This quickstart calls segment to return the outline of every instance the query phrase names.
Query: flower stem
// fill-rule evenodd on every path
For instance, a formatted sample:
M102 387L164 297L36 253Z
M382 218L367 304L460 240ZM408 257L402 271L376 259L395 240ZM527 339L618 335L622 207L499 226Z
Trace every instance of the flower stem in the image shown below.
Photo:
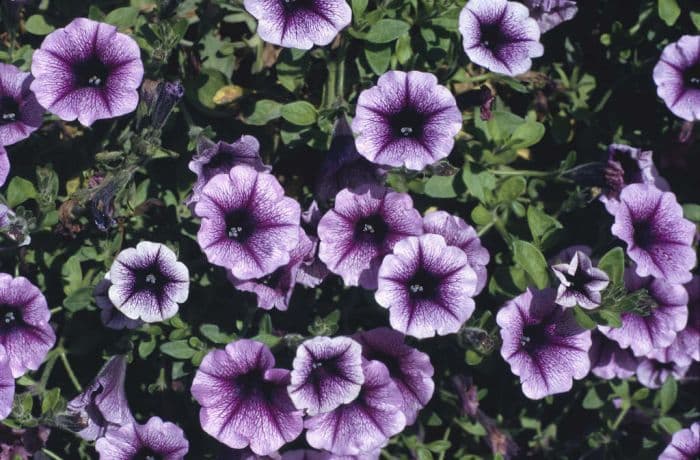
M50 450L46 448L42 448L42 451L45 455L53 460L62 460L64 459Z
M50 310L50 312L52 315L61 311L62 311L63 307L59 306L60 307L56 307Z
M559 174L559 171L546 171L524 170L490 170L491 173L497 176L518 176L541 177L548 177L553 176Z
M620 413L614 422L612 426L612 431L616 431L621 423L624 419L631 407L631 404L626 404L628 405L624 405Z
M465 83L478 83L486 81L494 77L493 73L488 72L484 74L468 78L463 82Z
M82 392L83 390L71 367L66 355L65 350L61 349L59 353L59 356L68 375L73 385L78 392Z

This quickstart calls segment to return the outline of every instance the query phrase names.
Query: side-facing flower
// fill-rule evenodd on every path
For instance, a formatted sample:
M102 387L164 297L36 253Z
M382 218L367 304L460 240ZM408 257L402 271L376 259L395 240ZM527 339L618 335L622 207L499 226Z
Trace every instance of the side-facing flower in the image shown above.
M690 366L686 365L680 365L665 359L665 361L660 361L649 358L642 358L636 370L637 378L642 385L652 389L659 389L671 375L677 380L682 379L688 371Z
M348 404L342 405L331 412L309 417L303 425L307 429L306 440L315 449L323 449L337 455L356 455L371 452L385 445L391 437L402 431L406 424L405 415L400 411L401 399L399 391L391 379L387 367L377 361L369 361L362 365L365 379L359 396Z
M657 87L658 96L663 99L666 105L673 114L685 120L692 121L700 119L700 35L684 35L677 41L666 46L662 53L659 61L653 70L653 77Z
M229 269L234 277L241 280L259 278L266 276L282 265L289 263L290 253L299 243L300 205L294 199L284 196L284 190L273 175L259 172L247 166L240 165L232 168L229 173L216 175L201 189L200 198L195 207L195 212L202 220L197 237L199 244L210 263Z
M591 373L602 379L610 380L615 378L626 379L635 374L638 364L638 360L631 353L628 349L622 349L616 342L609 339L595 330L592 334L592 344L589 353L591 364Z
M24 277L13 277L4 273L0 273L0 343L5 349L13 377L18 378L30 370L36 370L40 366L49 350L55 344L56 338L55 334L48 322L51 316L45 297L37 287Z
M0 344L0 420L4 419L11 413L14 401L15 387L15 383L11 368L10 368L8 356L4 348Z
M246 10L258 20L257 32L264 41L287 48L310 49L315 45L324 46L332 42L339 32L351 23L352 13L350 6L343 0L245 0L244 5Z
M288 392L295 406L299 409L305 410L308 415L315 415L332 411L340 405L349 403L358 397L364 378L362 367L362 349L359 343L347 337L330 338L326 337L317 337L306 341L298 347L294 361Z
M650 184L663 191L671 191L668 183L659 173L653 161L653 152L622 144L610 144L607 151L608 157L604 172L604 193L600 195L600 199L604 204L609 213L614 215L616 206L619 202L620 193L625 186L631 184Z
M262 343L242 338L226 346L225 350L214 350L205 356L192 383L192 395L202 407L200 411L200 422L203 429L222 443L236 449L248 447L257 455L266 455L277 450L285 444L297 438L303 429L302 412L295 408L287 392L287 387L290 382L290 371L274 368L275 360L269 348Z
M696 255L692 245L696 231L695 225L683 217L683 211L674 194L669 192L663 192L651 185L643 184L632 184L625 187L620 194L620 203L615 209L615 219L611 232L627 244L627 253L636 264L636 271L639 276L652 276L668 280L673 283L684 283L691 280L690 270L696 265Z
M98 282L94 289L93 294L97 307L101 309L100 318L105 327L116 330L129 329L135 329L139 327L144 323L140 320L131 319L126 316L116 308L109 298L108 291L112 284L109 278L109 272L106 277Z
M578 11L576 1L570 0L525 0L525 4L530 8L530 16L536 20L542 34L565 22L574 18Z
M523 4L506 0L470 0L461 11L459 18L459 30L463 37L463 48L471 61L494 72L514 76L524 73L531 68L532 58L542 56L545 50L540 41L540 29L536 21L529 17L529 10Z
M120 312L130 319L140 319L145 322L157 322L171 318L178 312L179 304L187 300L189 293L189 271L185 265L177 260L176 254L164 244L149 242L139 242L135 248L129 248L120 252L112 264L109 275L112 284L108 290L108 298Z
M700 276L696 275L689 283L685 285L689 297L688 302L688 319L686 327L678 332L676 339L670 346L674 352L675 358L678 362L700 361Z
M320 239L319 256L331 272L340 275L348 286L361 286L367 289L375 289L377 285L377 274L382 258L393 249L394 245L404 237L422 234L421 215L413 208L413 202L408 194L394 192L380 186L366 186L356 189L343 189L336 197L334 208L328 211L321 219L318 225L318 235Z
M417 237L409 237L394 245L393 253L385 257L379 270L378 288L374 298L382 306L389 309L390 323L393 328L405 334L420 338L424 338L455 333L472 314L475 307L472 297L476 289L476 274L469 264L468 258L462 250L454 246L448 246L442 236L433 234L427 234Z
M437 78L433 74L417 71L389 71L380 77L376 86L361 92L357 104L356 115L352 123L352 129L356 136L356 148L359 153L373 163L398 167L404 166L412 170L420 170L448 156L454 145L454 138L462 128L462 117L454 97L448 88L438 84Z
M594 267L590 259L585 253L577 251L572 258L569 263L559 264L552 266L555 276L559 279L560 283L557 292L557 296L556 303L564 307L573 307L577 305L586 309L593 309L599 307L601 300L601 291L605 289L609 283L609 276L603 271Z
M4 185L9 175L10 169L9 155L4 147L0 145L0 186ZM3 204L2 213L0 217L1 225L3 227L9 223L7 215L10 210L7 206Z
M301 218L302 226L309 237L313 245L312 249L307 255L307 257L297 273L297 277L296 282L301 285L312 288L316 287L321 284L330 273L328 269L318 256L319 244L319 240L317 232L319 222L322 216L317 202L313 201L307 210L301 213Z
M680 430L673 435L670 443L660 455L658 460L694 460L700 456L700 422L695 422L690 427Z
M40 104L52 113L67 121L78 119L81 124L89 126L99 119L113 118L134 111L138 104L138 88L143 78L144 68L141 60L139 47L133 38L118 32L115 26L83 18L76 18L64 28L60 28L46 36L40 48L34 52L31 71L35 79L30 86Z
M127 424L116 430L109 430L104 437L97 440L95 447L100 456L100 460L127 460L146 459L183 460L189 449L189 444L182 430L176 425L170 422L165 422L158 417L151 417L144 426L134 423Z
M530 399L540 399L546 396L569 391L572 387L574 379L583 379L590 371L590 359L588 353L592 344L590 331L582 329L577 323L570 309L563 309L555 303L556 293L553 289L533 290L528 288L526 292L505 304L498 312L496 320L501 329L502 344L501 355L510 365L512 373L520 377L523 393Z
M26 138L42 125L44 110L38 103L34 94L30 89L32 79L30 73L20 71L16 66L0 63L0 145L5 146L13 144Z

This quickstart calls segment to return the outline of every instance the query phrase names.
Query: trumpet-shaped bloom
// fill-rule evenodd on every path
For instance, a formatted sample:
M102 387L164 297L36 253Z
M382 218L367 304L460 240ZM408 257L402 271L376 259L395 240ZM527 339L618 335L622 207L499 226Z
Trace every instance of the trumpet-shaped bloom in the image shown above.
M542 33L546 32L566 21L573 19L578 11L577 3L572 0L526 0L525 3L530 9L530 16L536 20Z
M599 332L593 332L592 339L592 346L589 352L591 364L591 372L598 377L603 379L610 380L615 378L626 379L635 374L638 365L638 361L628 349L623 349L614 341L607 338Z
M38 103L34 94L30 89L32 78L29 72L21 72L16 66L0 63L0 145L5 146L13 144L26 138L41 126L43 118L44 110Z
M104 437L97 440L95 448L100 455L100 460L133 460L142 459L183 460L189 449L189 444L182 430L176 425L170 422L165 422L158 417L151 417L144 426L134 423L127 424L116 430L109 430Z
M670 443L659 457L659 460L693 460L700 456L700 422L695 422L690 427L674 433Z
M101 309L100 318L103 324L108 328L117 330L128 329L135 329L139 327L144 323L140 320L134 320L127 317L116 308L109 298L108 291L112 284L109 278L109 274L96 285L93 293L96 305Z
M673 114L685 120L691 121L700 119L700 35L684 35L677 41L666 46L662 53L659 61L653 71L653 77L657 87L658 96L662 99Z
M636 371L639 382L646 387L653 389L659 389L671 375L677 380L682 379L688 371L690 366L686 365L680 365L672 362L666 357L663 361L648 358L641 359Z
M4 419L11 413L14 401L15 387L15 383L9 363L7 354L4 348L0 344L0 420Z

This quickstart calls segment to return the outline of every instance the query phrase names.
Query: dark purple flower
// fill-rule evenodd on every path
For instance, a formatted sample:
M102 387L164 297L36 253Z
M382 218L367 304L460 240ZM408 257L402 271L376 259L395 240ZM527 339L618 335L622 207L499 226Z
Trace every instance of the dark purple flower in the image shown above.
M10 366L8 356L3 346L0 344L0 420L4 419L11 413L14 401L15 387L15 383Z
M561 306L566 307L573 307L577 305L586 309L593 309L599 307L601 300L601 291L605 289L609 283L609 276L603 271L594 267L590 259L585 253L577 251L572 258L569 263L559 264L552 266L555 276L559 279L560 283L557 293L556 303Z
M294 404L298 409L305 410L308 415L315 415L332 411L342 404L349 403L358 397L364 380L362 368L362 348L358 343L348 337L317 337L306 341L297 348L296 356L294 360L288 392Z
M302 412L295 408L287 392L287 386L290 382L290 371L273 368L275 361L270 349L262 343L246 339L241 339L226 346L225 350L214 350L205 356L192 383L192 394L202 407L200 411L200 422L203 429L222 443L236 449L248 447L257 455L266 455L277 450L285 444L297 438L303 429Z
M366 186L358 189L345 189L338 193L333 209L329 210L321 219L318 225L318 235L320 239L319 257L326 265L330 271L341 276L347 286L361 286L367 289L375 289L377 285L377 273L383 257L390 252L398 241L405 237L422 234L422 223L420 214L414 209L412 200L408 194L395 192L380 186Z
M678 380L682 379L689 370L690 365L680 365L669 361L663 362L648 358L642 358L637 368L637 378L642 385L652 389L657 389L661 387L667 379L671 376Z
M86 440L95 440L105 435L106 431L117 429L134 421L126 397L124 385L127 363L125 355L118 355L113 357L104 365L95 378L84 391L68 403L67 412L72 419L77 420L78 429L75 430L80 437Z
M5 425L0 425L0 460L25 460L45 458L42 454L38 453L45 445L51 433L51 429L44 425L40 425L30 428L10 428Z
M627 244L627 254L636 264L636 269L639 276L652 276L665 279L673 283L685 283L691 279L690 271L696 264L696 255L692 245L696 232L696 226L683 217L683 211L673 193L660 191L655 186L644 184L632 184L625 187L620 194L620 203L615 210L615 221L611 229L612 233Z
M388 328L376 328L353 336L362 346L362 354L368 360L374 360L382 362L387 368L391 379L397 386L402 398L400 409L405 414L407 426L414 423L420 410L427 405L433 395L434 385L432 378L434 371L433 367L427 354L405 344L405 336L399 332Z
M249 166L234 166L228 174L217 174L202 188L200 198L195 207L195 213L202 219L197 238L210 263L228 268L235 278L243 280L263 277L289 262L291 252L299 244L300 206L295 200L284 195L284 190L273 175L256 171Z
M607 338L599 332L594 331L592 334L592 345L589 354L591 365L591 372L598 377L603 379L610 380L615 378L626 379L635 374L637 368L638 362L628 349L621 349L618 343Z
M13 277L4 273L0 273L0 344L4 347L9 359L9 363L14 379L22 376L29 370L36 370L42 363L48 351L55 344L56 338L54 331L48 323L51 315L45 298L39 289L24 277Z
M150 118L152 127L156 129L161 129L165 124L170 114L179 101L185 96L185 89L180 81L171 82L167 81L161 81L158 86L157 96L153 102Z
M508 302L499 310L496 320L501 329L502 344L501 355L510 365L512 373L520 377L523 393L530 399L540 399L546 396L569 391L572 387L574 379L583 379L590 370L590 359L588 353L592 344L590 331L582 329L575 320L571 309L563 309L555 303L556 291L552 289L534 290L529 288L526 292Z
M436 335L444 335L457 332L474 311L475 305L472 298L476 288L476 274L469 264L468 258L462 250L454 246L448 246L441 235L427 234L417 237L409 237L398 242L393 249L393 253L385 257L379 270L378 288L374 298L382 306L389 309L390 323L393 328L405 334L420 338L427 338Z
M297 277L296 282L301 285L312 288L320 285L330 272L324 263L318 258L319 239L317 233L318 224L322 216L320 210L316 201L313 201L307 210L302 213L301 218L303 227L308 230L313 246L306 259L297 273Z
M258 20L257 32L264 41L287 48L310 49L314 45L325 46L332 42L339 32L350 24L352 16L352 10L345 0L245 0L244 5L246 10Z
M93 293L96 305L101 309L100 316L102 323L108 328L117 330L128 329L135 329L139 327L144 323L140 320L134 320L127 317L115 307L109 298L108 291L112 284L109 278L109 272L105 278L100 281L95 287Z
M358 99L355 118L352 123L352 129L356 136L356 148L359 153L373 163L416 170L420 170L448 156L454 145L454 138L462 127L462 116L449 89L439 84L437 78L433 74L416 71L389 71L380 77L376 86L361 92Z
M134 111L138 104L138 88L143 78L144 68L141 60L139 47L133 38L118 32L115 26L83 18L76 18L64 28L60 28L46 36L40 48L34 52L31 71L35 79L31 84L31 89L36 95L38 102L50 112L67 121L78 119L81 124L89 126L99 119L113 118Z
M42 125L44 110L38 103L34 94L30 89L32 78L30 73L20 71L16 66L0 63L0 145L5 146L13 144L26 138Z
M385 445L391 437L402 431L406 424L405 416L401 411L401 397L399 391L393 382L386 367L378 361L368 361L363 366L365 380L358 398L348 404L342 405L331 412L317 415L307 419L304 424L307 442L314 448L323 449L338 455L356 455L371 452Z
M97 440L95 448L100 455L100 460L133 460L144 459L183 460L189 449L189 444L182 430L176 425L170 422L165 422L158 417L151 417L144 426L134 423L127 424L116 430L109 430L104 437Z
M600 331L609 338L616 341L623 348L631 348L634 355L640 357L646 355L656 348L662 349L667 347L675 340L678 331L682 330L687 324L688 312L688 294L682 285L675 285L661 279L656 279L649 277L642 278L636 275L631 267L625 271L624 280L628 292L632 293L645 289L647 294L642 297L640 308L650 308L648 315L644 316L636 312L624 312L621 316L622 326L618 328L599 326Z
M678 431L673 435L670 443L660 455L658 460L694 460L700 457L700 422L695 422L688 428Z
M112 284L108 290L109 299L118 310L130 319L140 319L145 322L157 322L171 318L178 312L179 304L187 300L189 293L189 271L185 265L177 260L177 255L164 244L149 242L139 242L135 248L129 248L121 251L112 264L109 275Z
M542 56L544 49L540 41L540 29L536 21L529 17L528 8L519 3L505 0L470 0L461 11L459 18L459 30L463 37L463 48L471 61L496 73L514 76L524 73L530 69L532 64L531 58Z
M700 119L700 35L684 35L676 42L669 44L663 51L660 59L653 72L653 77L657 87L658 96L663 99L666 105L673 114L685 120L691 121Z
M525 0L525 4L530 8L530 16L536 20L541 32L544 33L564 22L572 19L578 12L576 1L570 0Z

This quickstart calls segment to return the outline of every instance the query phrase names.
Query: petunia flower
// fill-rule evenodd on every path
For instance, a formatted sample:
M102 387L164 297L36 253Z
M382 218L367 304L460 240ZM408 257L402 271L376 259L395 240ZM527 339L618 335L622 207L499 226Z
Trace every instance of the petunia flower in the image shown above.
M695 422L690 427L680 430L673 434L671 441L658 458L658 460L693 460L700 457L700 422Z
M39 104L34 94L30 89L32 78L30 73L20 71L16 66L0 63L0 145L5 146L13 144L25 139L42 125L44 110Z
M234 277L242 280L260 278L270 274L277 268L289 263L291 251L299 244L300 206L295 200L284 195L284 190L273 175L259 172L247 166L240 165L232 168L229 173L216 175L202 188L200 198L195 207L195 213L202 219L197 238L199 244L210 263L229 269Z
M599 330L609 338L616 341L623 348L630 348L634 355L638 357L645 356L653 350L667 348L675 339L678 332L686 326L688 315L688 294L682 285L672 284L664 280L649 277L641 278L635 273L633 268L629 268L625 271L624 278L625 286L630 293L645 289L648 294L639 307L651 309L646 316L636 312L624 312L621 316L622 326L617 328L605 326L599 326Z
M48 322L51 316L45 297L37 287L24 277L13 277L4 273L0 273L0 343L5 349L13 377L18 378L30 370L36 370L43 362L48 352L53 346L56 340L55 334Z
M355 143L358 153L373 163L416 170L420 170L448 156L451 152L454 145L454 138L462 127L462 117L454 97L448 88L438 84L437 78L433 74L416 71L389 71L380 77L376 86L361 92L358 99L355 118L352 123L352 129L356 137Z
M100 310L100 319L105 327L116 330L129 329L135 329L139 327L144 323L140 320L131 319L126 316L116 308L109 298L108 291L112 284L109 278L109 272L106 277L98 282L93 292L95 303Z
M351 24L352 12L350 7L345 0L244 0L244 8L258 21L257 32L264 41L287 48L310 49L315 45L324 46L332 42L341 30Z
M349 403L358 397L364 380L362 368L362 349L359 343L347 337L317 337L306 341L297 348L296 356L293 362L293 368L288 392L294 404L298 409L305 410L308 415L315 415L332 411L342 404Z
M395 192L380 186L365 186L357 189L343 189L336 197L334 208L328 211L321 219L318 225L318 235L320 240L319 257L331 272L340 275L347 286L361 286L367 289L375 289L377 285L377 274L382 258L389 253L397 242L407 236L422 234L422 223L420 214L414 209L412 200L408 194Z
M609 285L609 276L603 271L594 267L590 259L585 253L577 251L572 258L569 263L559 264L552 266L555 276L559 279L560 283L557 292L557 296L556 303L563 307L573 307L577 305L586 309L593 309L599 306L601 301L601 292Z
M692 280L685 286L689 296L688 305L688 319L686 327L679 331L673 343L669 346L674 357L674 360L680 364L692 361L700 361L700 276L694 276Z
M534 290L529 288L526 292L506 303L498 312L496 320L501 329L502 344L501 355L509 364L513 373L520 377L523 392L529 399L540 399L546 396L566 392L572 388L574 379L583 379L589 372L591 363L588 353L591 346L591 332L583 329L577 324L571 309L563 309L555 303L556 291L552 289Z
M9 156L6 150L3 146L0 146L0 187L5 184L10 171L10 167ZM9 222L8 216L9 208L3 204L2 207L2 214L0 214L0 218L1 222L0 226L5 227Z
M544 33L565 22L574 18L578 11L576 1L570 0L524 0L530 11L530 16L536 20L541 32Z
M139 47L133 38L118 32L115 26L83 18L76 18L64 28L58 29L46 36L40 48L33 53L31 72L35 79L30 86L40 105L63 120L70 121L77 119L83 125L90 126L97 120L117 117L135 111L139 100L137 89L142 81L144 70Z
M170 422L164 422L160 417L151 417L144 426L134 423L127 424L116 430L109 430L104 437L97 440L95 448L100 455L100 460L125 460L146 459L183 460L189 449L189 444L182 430L176 425Z
M663 51L659 61L653 70L653 78L657 86L657 94L662 99L673 114L687 121L692 121L700 119L700 35L684 35L677 41L666 46Z
M312 243L313 247L311 251L307 254L307 258L301 266L297 274L296 282L301 285L312 288L316 287L321 284L330 273L325 264L318 256L319 244L319 240L317 232L318 224L322 216L317 202L313 200L308 209L301 214L301 223Z
M637 378L642 385L652 389L657 389L661 387L669 377L673 377L677 380L681 379L685 376L689 369L690 365L680 365L676 363L668 361L664 362L649 358L642 358L636 370Z
M462 10L459 17L459 30L463 37L463 48L471 61L494 72L511 76L515 76L526 72L532 67L532 58L542 56L545 50L540 41L540 29L537 22L529 16L528 8L520 3L504 0L469 0Z
M109 276L112 283L108 290L108 298L120 312L130 319L139 319L145 322L154 322L163 321L172 317L178 312L179 304L187 300L189 293L189 271L185 265L177 260L177 255L164 244L149 242L139 242L136 247L123 250L116 257L110 269Z
M79 421L77 433L83 439L93 441L105 435L108 430L114 430L134 421L127 402L124 384L127 364L125 355L118 355L113 357L104 365L95 378L85 390L68 403L66 411L69 416Z
M589 355L591 363L591 373L602 379L611 380L615 378L626 379L635 374L638 365L638 361L628 349L623 349L614 341L607 338L599 332L595 331L592 334L592 345L589 351Z
M393 253L385 257L379 270L378 288L374 298L382 306L389 309L390 323L393 328L405 334L420 338L427 338L436 335L444 335L457 332L474 311L475 305L472 297L475 293L477 280L475 271L470 267L468 258L462 250L454 246L448 246L441 235L426 234L419 237L409 237L396 244L393 249Z
M479 294L485 286L488 278L486 267L491 259L488 250L482 246L481 242L474 229L461 218L442 211L434 211L425 215L423 219L423 229L425 233L430 233L439 235L443 237L448 245L458 247L464 251L468 258L468 262L470 266L475 272L477 276L477 283L474 295Z
M225 350L214 350L205 356L194 378L191 391L193 396L202 407L200 411L200 422L203 429L219 441L235 449L249 448L258 455L266 455L277 450L285 444L297 438L303 429L302 412L295 408L286 390L290 382L290 371L274 368L275 360L269 348L262 343L242 338L226 346Z
M352 337L362 345L362 353L365 359L372 361L380 361L387 367L391 379L396 385L402 398L400 409L405 415L407 425L412 425L415 421L420 410L427 405L433 395L435 386L432 378L434 371L428 355L406 344L404 335L397 331L383 327L356 334Z
M363 453L356 455L336 455L329 452L310 449L300 449L289 451L283 453L280 460L378 460L380 456L380 449L378 449L369 453Z
M627 244L627 254L636 264L637 274L642 277L650 275L674 283L684 283L690 281L691 277L690 271L696 264L696 255L692 245L696 230L695 225L683 217L683 211L673 193L660 191L656 187L645 184L632 184L625 187L620 194L620 204L615 208L614 223L611 229L612 233Z
M15 390L15 383L9 363L9 359L4 347L0 344L0 420L6 419L11 412L13 407Z
M391 379L387 367L377 361L369 361L362 365L365 378L359 397L348 404L342 405L331 412L316 415L306 419L303 426L307 429L306 440L315 449L323 449L337 455L356 455L371 452L387 444L389 438L401 432L406 424L405 416L401 411L401 396L396 386Z

